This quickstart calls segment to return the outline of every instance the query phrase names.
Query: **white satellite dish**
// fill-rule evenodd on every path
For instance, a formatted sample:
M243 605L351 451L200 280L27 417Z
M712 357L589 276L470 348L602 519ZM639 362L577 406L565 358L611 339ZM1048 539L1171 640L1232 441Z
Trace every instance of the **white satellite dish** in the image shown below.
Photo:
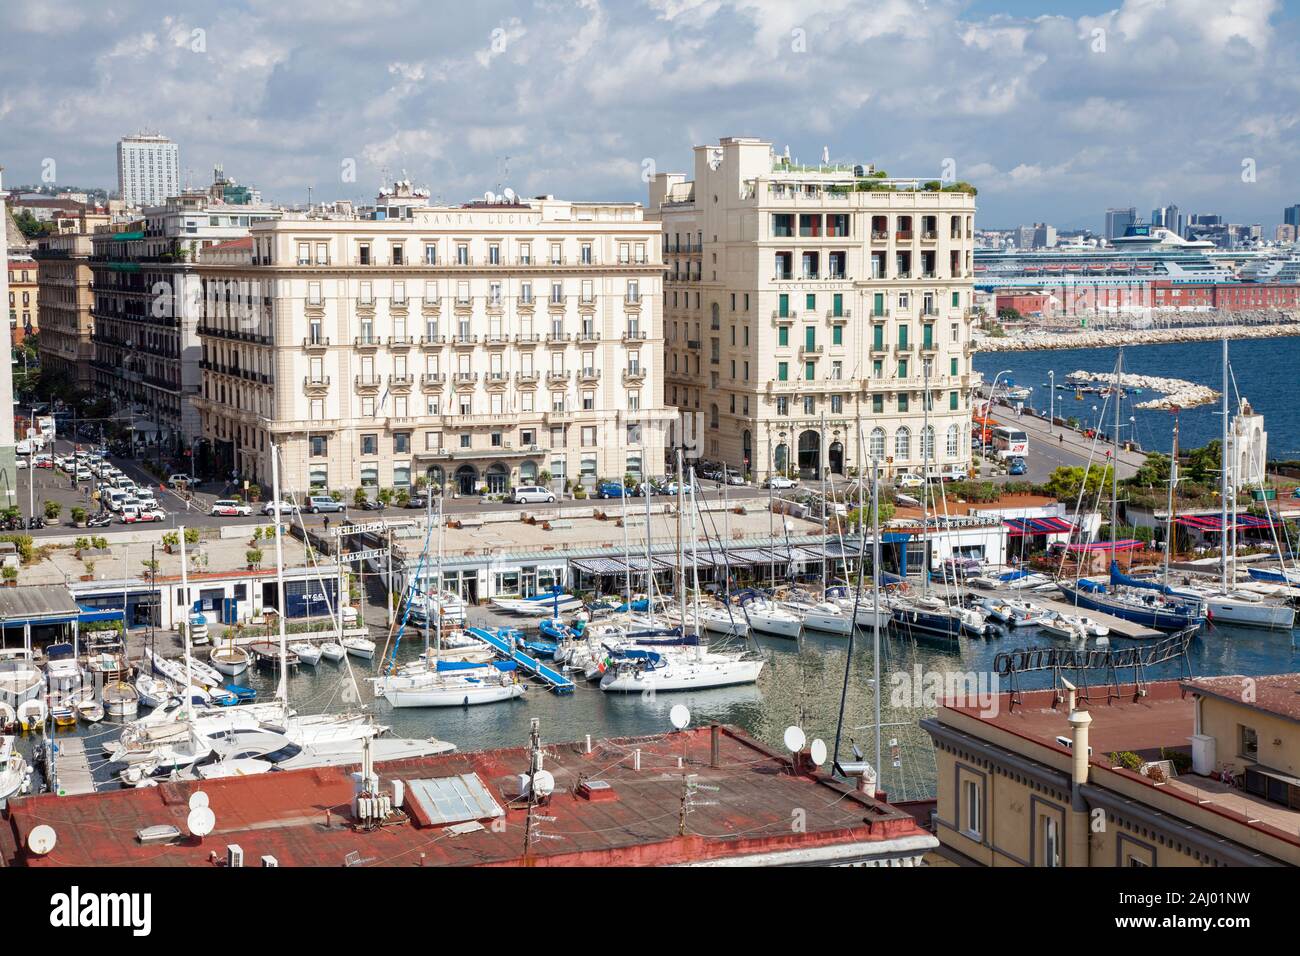
M670 711L670 720L674 728L680 731L686 728L689 724L691 715L689 710L685 705L677 704L672 707Z
M209 806L209 799L207 794L202 791L195 791L189 799L188 806L191 811L199 808L205 808Z
M507 203L514 203L516 199L516 194L512 188L506 187L504 190L504 197Z
M549 771L539 770L534 774L532 782L532 790L535 795L540 798L546 797L553 793L555 788L555 781L553 776Z
M30 833L27 840L27 847L29 851L37 855L45 855L54 849L57 839L56 831L48 824L41 824L34 828Z
M827 758L827 748L825 742L819 738L812 740L810 748L810 755L812 760L815 765L820 766L824 764Z
M796 753L802 750L806 742L806 736L802 729L796 726L791 726L786 728L783 736L783 740L787 749L793 753Z
M192 809L187 817L187 827L192 836L203 837L211 833L215 826L215 815L211 809L205 806Z

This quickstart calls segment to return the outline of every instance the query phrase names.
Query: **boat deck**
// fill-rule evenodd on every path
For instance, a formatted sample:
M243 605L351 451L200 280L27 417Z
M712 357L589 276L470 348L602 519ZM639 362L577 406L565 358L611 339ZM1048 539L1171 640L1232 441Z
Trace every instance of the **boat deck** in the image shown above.
M76 737L58 737L50 742L58 747L54 766L61 794L72 795L94 793L95 787L84 738Z

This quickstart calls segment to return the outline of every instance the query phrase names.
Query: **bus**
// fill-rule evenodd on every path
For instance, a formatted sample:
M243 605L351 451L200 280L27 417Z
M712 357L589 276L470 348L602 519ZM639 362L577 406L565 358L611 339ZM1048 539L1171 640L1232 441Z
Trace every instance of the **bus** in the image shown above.
M1027 458L1028 450L1028 437L1026 432L1018 428L1011 426L1002 425L993 429L992 436L992 441L997 457L1001 460L1016 457Z

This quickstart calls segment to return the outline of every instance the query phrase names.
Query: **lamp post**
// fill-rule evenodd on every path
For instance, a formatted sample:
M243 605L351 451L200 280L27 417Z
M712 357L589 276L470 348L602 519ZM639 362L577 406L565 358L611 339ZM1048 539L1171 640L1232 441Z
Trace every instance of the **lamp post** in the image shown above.
M1003 375L1008 375L1012 373L1012 370L1008 369L997 372L989 391L989 402L986 411L987 415L991 410L996 393L996 386L999 378Z
M1049 370L1049 434L1053 434L1054 422L1054 397L1055 393L1054 376L1054 370Z

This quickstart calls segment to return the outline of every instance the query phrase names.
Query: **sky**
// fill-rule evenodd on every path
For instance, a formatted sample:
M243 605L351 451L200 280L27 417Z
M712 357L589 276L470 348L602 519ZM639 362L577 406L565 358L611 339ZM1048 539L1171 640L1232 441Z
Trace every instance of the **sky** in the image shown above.
M1300 13L1280 0L796 0L472 0L328 0L297 12L282 0L47 0L0 5L0 159L8 185L41 181L116 188L116 140L139 129L157 130L179 142L183 180L206 186L214 164L276 201L372 199L384 177L407 176L445 201L462 202L509 185L523 195L645 201L645 171L691 171L691 148L729 135L762 137L798 159L872 163L894 175L941 179L946 168L979 188L978 225L993 229L1037 221L1099 229L1107 206L1135 206L1142 217L1166 203L1272 229L1285 205L1300 202Z

